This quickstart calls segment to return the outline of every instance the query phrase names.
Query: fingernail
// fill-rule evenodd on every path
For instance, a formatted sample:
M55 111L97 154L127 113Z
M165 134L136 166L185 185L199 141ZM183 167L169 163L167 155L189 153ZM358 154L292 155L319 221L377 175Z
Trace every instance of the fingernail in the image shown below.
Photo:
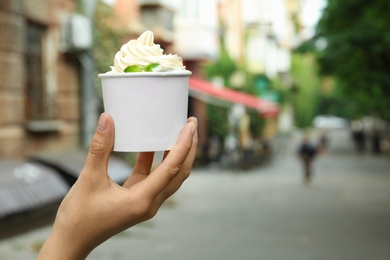
M107 119L105 115L106 114L102 114L99 119L97 129L98 131L103 132L107 129L107 125L108 125Z

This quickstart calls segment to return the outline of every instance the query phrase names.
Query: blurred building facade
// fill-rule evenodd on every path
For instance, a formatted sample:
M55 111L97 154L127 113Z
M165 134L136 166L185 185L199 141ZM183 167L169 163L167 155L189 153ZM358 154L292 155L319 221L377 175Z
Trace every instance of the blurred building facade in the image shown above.
M241 66L246 68L248 72L254 75L258 75L259 81L255 82L259 97L263 99L268 99L276 102L274 93L267 91L267 80L260 81L263 79L276 79L280 82L287 88L291 85L290 73L291 59L291 53L297 38L298 30L297 32L296 27L299 22L299 18L302 1L298 0L277 0L273 1L261 0L225 0L219 2L219 10L221 23L223 26L225 47L233 59ZM292 110L288 108L281 111L280 118L268 118L263 133L264 138L270 138L279 130L280 120L283 119L283 128L287 130L292 128Z
M132 39L136 38L146 30L150 30L154 32L155 42L161 45L166 52L171 50L174 39L174 27L173 29L174 10L162 1L156 0L116 0L113 6L117 20L114 25L125 31L127 35L122 41L124 43Z
M250 73L264 74L271 78L281 75L288 75L290 62L289 58L290 48L287 43L288 36L277 31L289 24L285 21L289 11L283 0L278 1L279 5L269 1L253 0L254 1L240 0L206 1L189 0L176 1L177 13L175 17L175 45L178 52L185 60L187 68L193 72L193 78L205 79L201 69L205 62L212 61L219 58L221 43L230 56L240 68L247 68ZM206 102L213 101L214 97L205 98L191 92L193 86L190 86L190 112L199 119L199 141L201 148L208 146L209 138L207 131L208 123ZM263 135L265 139L271 137L277 132L278 120L274 113L269 113ZM245 79L244 73L237 72L232 75L230 83L238 89L244 85ZM238 140L250 147L249 124L245 122L246 129L241 130L247 134L239 133L237 138L245 140ZM229 110L232 114L236 103L242 105L241 101L227 100L223 97L223 104L230 103ZM272 26L274 16L281 18L275 23L279 26ZM244 112L241 116L240 122L245 120L248 116ZM261 109L259 116L266 116L265 109ZM277 32L281 39L276 39ZM263 29L263 23L267 26ZM215 84L221 86L221 82ZM209 84L205 82L204 87ZM246 149L244 146L239 149Z
M220 17L224 28L225 38L225 46L232 57L241 64L245 64L249 72L265 74L268 78L282 77L289 72L291 63L290 58L292 49L297 43L297 41L300 37L299 23L302 4L303 0L276 0L272 1L264 0L225 0L220 2L219 7Z
M77 0L34 0L1 0L0 5L0 30L1 34L0 47L0 65L2 69L0 84L0 157L24 157L44 150L73 148L79 146L80 138L80 89L78 63L63 52L61 40L63 21L73 13L77 4Z
M212 0L207 1L193 0L167 1L161 0L141 0L132 4L139 4L139 8L127 8L127 14L122 16L128 19L138 17L140 22L128 21L123 24L141 25L136 28L141 29L138 35L147 28L155 33L155 42L159 43L164 47L166 53L177 53L183 58L185 65L193 74L193 78L205 79L202 68L205 63L218 59L220 51L221 38L224 37L226 48L237 64L246 67L257 68L251 73L266 73L271 77L288 74L290 61L289 57L288 32L283 33L276 30L288 24L287 18L289 10L284 0L278 1L279 5L275 5L272 10L268 9L271 4L266 1L226 0L222 1ZM207 102L214 98L201 98L192 91L190 86L189 115L197 117L199 122L199 142L201 150L209 144L207 109ZM267 119L267 126L264 134L269 138L277 132L277 118L273 115ZM269 26L264 30L261 24L263 20L268 24L273 24L271 12L277 13L277 17L282 17L275 23L279 26ZM167 17L163 15L163 9L172 10L173 24L169 24ZM116 0L116 9L125 2L129 5L131 1ZM255 10L255 16L248 20L249 12ZM172 33L174 41L167 41ZM151 8L156 8L153 16L151 12ZM125 12L124 7L116 13ZM231 106L235 103L230 100Z
M187 69L192 71L192 77L199 78L204 78L202 67L205 62L211 61L216 59L219 53L219 38L220 36L217 5L218 1L214 0L205 1L190 0L177 1L176 8L177 11L174 19L175 37L174 47L183 58ZM197 117L198 121L199 147L200 154L205 153L203 150L207 150L209 140L207 110L206 103L202 98L194 97L190 90L189 107L189 115Z

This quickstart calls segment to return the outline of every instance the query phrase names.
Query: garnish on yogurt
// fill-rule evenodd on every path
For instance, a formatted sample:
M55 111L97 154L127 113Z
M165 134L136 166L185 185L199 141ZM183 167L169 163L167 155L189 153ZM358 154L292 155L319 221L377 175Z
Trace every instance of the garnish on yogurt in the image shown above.
M143 67L139 65L131 65L125 68L124 71L125 73L134 72L153 72L153 69L160 65L157 63L152 63L145 66Z

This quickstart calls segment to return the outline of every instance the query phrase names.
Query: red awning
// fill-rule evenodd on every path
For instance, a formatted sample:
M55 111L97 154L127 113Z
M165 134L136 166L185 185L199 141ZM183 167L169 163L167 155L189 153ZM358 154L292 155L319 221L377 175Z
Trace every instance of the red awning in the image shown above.
M276 103L266 100L261 99L255 96L231 89L223 87L217 86L207 81L194 77L190 77L190 96L201 99L207 102L211 102L216 99L223 102L234 103L241 104L249 108L259 111L263 117L273 117L278 115L279 111L279 107Z

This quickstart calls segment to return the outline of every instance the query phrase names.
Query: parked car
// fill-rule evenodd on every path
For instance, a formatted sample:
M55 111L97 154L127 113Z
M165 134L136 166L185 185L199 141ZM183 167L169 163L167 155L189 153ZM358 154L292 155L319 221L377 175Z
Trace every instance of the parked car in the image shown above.
M348 122L346 119L332 115L317 115L313 120L313 127L320 129L333 130L340 130L347 129L348 127Z

